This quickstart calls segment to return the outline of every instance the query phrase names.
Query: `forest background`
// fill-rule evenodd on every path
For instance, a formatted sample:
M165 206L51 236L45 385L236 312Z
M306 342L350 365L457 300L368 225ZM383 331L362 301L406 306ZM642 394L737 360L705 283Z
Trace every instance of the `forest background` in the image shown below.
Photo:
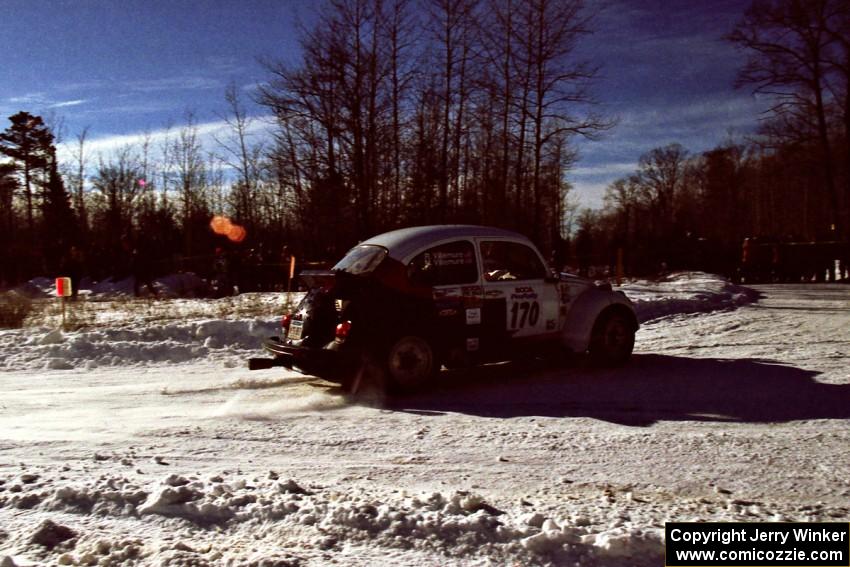
M850 6L839 0L755 0L724 38L741 50L741 64L735 87L755 92L770 102L755 135L728 139L709 151L694 153L677 143L648 149L638 157L636 169L607 186L602 209L579 208L568 179L578 160L580 139L616 140L618 118L599 111L593 88L605 61L595 61L579 48L594 28L596 7L579 0L327 0L299 37L300 55L296 61L265 60L266 77L250 100L233 84L222 94L226 132L205 145L193 111L163 135L101 155L88 150L88 129L69 134L58 117L15 112L0 139L0 286L11 286L37 275L58 275L70 265L96 278L127 275L143 266L150 276L188 269L209 276L218 250L244 266L267 266L283 275L287 254L308 261L333 261L356 242L389 229L431 223L475 223L512 228L531 237L558 267L614 266L618 249L628 275L644 275L681 267L731 274L739 267L743 238L795 241L847 241L850 217ZM210 229L213 216L223 215L245 230L230 239ZM247 111L255 103L265 108L264 120ZM56 149L60 142L74 149L62 160ZM255 136L259 120L268 135Z

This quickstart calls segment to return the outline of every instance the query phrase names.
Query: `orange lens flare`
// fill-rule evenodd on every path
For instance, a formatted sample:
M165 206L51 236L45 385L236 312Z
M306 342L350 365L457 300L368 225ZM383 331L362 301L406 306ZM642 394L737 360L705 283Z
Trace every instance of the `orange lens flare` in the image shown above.
M227 237L232 241L237 243L242 242L245 238L247 234L245 228L239 225L231 225L230 229L227 234Z
M226 217L219 215L215 215L210 222L210 226L214 233L221 235L227 235L232 228L232 224L230 220Z
M225 236L233 242L240 243L246 238L247 232L245 228L233 222L225 216L221 215L215 215L210 222L210 227L215 234Z

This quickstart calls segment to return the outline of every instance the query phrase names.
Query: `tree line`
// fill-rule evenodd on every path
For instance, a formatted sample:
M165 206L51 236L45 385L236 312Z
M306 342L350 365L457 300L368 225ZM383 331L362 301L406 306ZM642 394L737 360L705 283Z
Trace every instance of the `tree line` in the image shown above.
M736 277L741 269L743 242L749 238L755 243L822 242L848 241L838 231L817 163L820 158L816 147L812 145L767 148L759 141L738 141L730 139L708 151L693 153L676 143L653 149L640 156L635 172L613 181L605 190L603 209L598 210L584 209L575 215L571 268L584 272L593 267L606 269L612 275L616 269L618 254L626 275L651 275L674 269L697 269ZM836 169L836 180L843 183L847 175L846 164ZM835 139L836 153L844 148L846 140Z
M756 134L745 140L727 140L712 150L693 154L677 143L653 149L640 156L635 172L613 182L605 191L605 207L599 211L584 211L577 217L576 264L614 266L618 249L622 251L627 273L655 273L664 266L698 268L733 275L740 269L743 240L750 237L766 242L850 242L850 50L850 3L836 0L756 0L726 37L747 56L735 85L767 96L773 101ZM848 264L845 244L842 261Z
M513 228L530 236L560 264L610 263L619 248L631 274L692 263L692 247L709 247L717 270L729 271L744 236L767 235L846 239L850 198L848 133L850 129L848 6L837 0L756 0L727 37L748 57L737 82L777 101L757 136L694 155L675 143L641 155L636 171L607 187L604 209L577 211L566 176L577 159L576 137L598 137L616 124L596 111L591 90L599 67L576 56L576 47L593 29L593 12L580 0L325 0L313 22L300 30L300 56L296 62L266 61L267 76L254 101L247 101L234 85L226 89L222 132L205 146L196 117L188 113L181 125L108 155L90 156L87 128L63 145L73 150L63 164L56 157L56 143L62 132L25 111L10 117L11 125L0 136L0 203L1 209L0 284L13 284L37 274L57 273L75 256L95 278L130 273L141 264L158 273L184 268L209 274L214 249L255 255L254 262L278 263L282 247L302 258L332 260L358 241L385 230L418 224L465 222ZM223 213L245 229L245 239L236 243L210 230L210 218ZM271 136L256 136L260 121L247 103L258 103L269 117Z
M163 144L160 139L101 158L93 167L86 153L86 131L77 137L77 153L65 171L76 223L75 238L103 266L116 266L127 256L121 242L131 239L133 249L148 248L189 259L208 252L217 244L207 225L213 213L225 212L247 230L243 248L279 248L284 244L302 257L330 259L357 241L379 232L413 224L460 222L492 224L521 229L548 247L563 237L561 222L569 186L564 177L575 159L574 136L593 136L612 124L595 113L589 89L597 68L575 56L575 47L590 30L591 14L580 0L330 0L323 3L314 24L301 30L301 59L295 64L267 61L269 79L260 86L257 102L274 118L272 141L259 142L251 136L254 120L234 87L226 91L228 135L212 148L202 148L192 117ZM28 261L15 263L24 271L13 279L52 267L36 252L53 243L35 229L47 223L37 207L16 202L8 216L32 210L33 222L23 227L12 218L13 230L31 232ZM19 178L20 160L14 158L11 182ZM8 194L24 195L18 188Z
M467 222L519 228L546 246L560 239L563 207L569 187L564 178L575 158L574 136L594 136L612 124L595 113L589 88L598 70L591 63L575 58L575 46L590 30L591 16L581 0L429 0L416 4L407 0L332 0L325 4L314 27L304 32L301 43L303 60L296 65L269 63L271 78L261 89L261 102L273 112L279 126L273 154L276 177L292 201L299 225L306 229L302 243L314 254L340 250L352 242L384 230L412 224Z

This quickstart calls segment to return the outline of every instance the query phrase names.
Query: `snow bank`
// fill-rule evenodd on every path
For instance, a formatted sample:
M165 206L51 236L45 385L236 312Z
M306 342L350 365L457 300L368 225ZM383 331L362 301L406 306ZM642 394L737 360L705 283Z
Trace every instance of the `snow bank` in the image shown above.
M0 349L5 353L5 360L0 361L0 367L8 370L92 368L103 366L122 366L138 364L179 363L209 358L229 359L242 356L248 351L255 352L263 339L274 334L280 328L277 316L271 319L229 320L206 320L157 324L142 324L126 327L97 329L63 333L59 330L24 330L0 331Z
M637 280L615 288L624 292L634 303L639 321L643 322L671 315L732 309L757 300L759 294L751 289L734 284L722 276L700 272L676 272L657 282Z
M29 298L41 298L51 296L55 296L55 280L44 277L38 277L32 279L16 288L15 291Z
M63 538L52 538L48 547L23 534L10 543L14 553L66 564L86 564L90 555L102 564L175 564L161 554L179 551L194 564L225 564L234 559L227 545L227 536L249 533L259 549L301 548L340 552L347 547L361 545L373 548L415 550L461 562L468 559L525 564L655 565L663 558L662 530L623 525L602 529L572 524L569 518L550 518L545 511L500 510L476 494L467 492L408 494L401 492L385 493L301 484L293 479L281 479L276 472L252 477L224 472L208 476L172 474L158 481L141 481L114 474L87 480L80 484L37 480L26 485L18 478L9 479L10 490L0 491L0 508L25 510L44 519ZM190 530L192 546L182 541L178 547L157 545L122 539L107 541L88 531L86 516L120 517L130 526L137 522L139 533L150 529L143 527L153 521L175 533Z
M207 284L203 279L191 272L172 274L155 279L153 284L157 294L160 298L196 297L205 293ZM100 298L133 297L135 280L132 276L121 279L108 278L98 282L89 282L86 278L81 281L81 292L90 296Z
M154 283L159 296L164 297L194 297L200 295L205 289L207 284L202 278L191 272L186 273L172 274L156 279Z

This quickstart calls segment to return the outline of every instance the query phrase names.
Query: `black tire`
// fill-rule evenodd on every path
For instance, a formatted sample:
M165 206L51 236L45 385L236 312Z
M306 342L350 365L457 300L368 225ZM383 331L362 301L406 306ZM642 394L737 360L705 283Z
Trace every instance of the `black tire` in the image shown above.
M436 353L431 343L425 338L415 335L404 335L392 342L386 352L384 358L384 368L387 384L392 390L400 392L415 390L427 382L436 374L440 367Z
M633 321L624 314L616 311L610 311L601 314L595 323L592 332L589 350L590 359L593 364L601 366L618 366L624 364L632 354L635 338L635 326Z

